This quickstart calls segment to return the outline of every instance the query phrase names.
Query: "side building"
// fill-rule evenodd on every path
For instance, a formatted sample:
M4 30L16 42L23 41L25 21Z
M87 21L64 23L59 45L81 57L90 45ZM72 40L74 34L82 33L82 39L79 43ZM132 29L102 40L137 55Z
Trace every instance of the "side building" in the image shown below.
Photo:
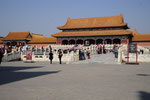
M141 34L136 31L137 30L132 30L133 35L132 42L132 43L136 43L136 44L147 47L150 47L150 34Z
M1 40L4 38L0 37L0 47L4 46L3 45L3 41Z
M23 46L27 45L32 46L38 46L36 47L41 46L47 46L52 44L56 44L56 38L52 37L46 37L42 35L30 33L31 32L9 32L9 34L7 36L2 39L2 44L6 46Z
M49 45L53 45L56 44L56 38L52 37L46 37L42 35L36 34L31 34L32 38L31 39L28 43L29 46L35 47L39 47L43 46L44 47Z

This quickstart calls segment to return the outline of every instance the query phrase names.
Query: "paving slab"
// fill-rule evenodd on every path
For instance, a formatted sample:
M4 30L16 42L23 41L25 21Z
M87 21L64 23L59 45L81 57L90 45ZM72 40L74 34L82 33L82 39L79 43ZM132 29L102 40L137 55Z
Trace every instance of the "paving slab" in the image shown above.
M49 64L49 62L41 62L29 63L25 63L21 61L16 61L14 62L2 62L2 65L0 67L0 100L150 100L150 68L149 64L129 65L121 64L123 65L111 64L90 63L88 64L64 64L60 65L59 63Z
M90 59L82 60L74 62L71 63L73 64L97 64L95 63L100 64L117 64L117 59L115 58L113 53L107 53L105 54L98 54L92 55Z

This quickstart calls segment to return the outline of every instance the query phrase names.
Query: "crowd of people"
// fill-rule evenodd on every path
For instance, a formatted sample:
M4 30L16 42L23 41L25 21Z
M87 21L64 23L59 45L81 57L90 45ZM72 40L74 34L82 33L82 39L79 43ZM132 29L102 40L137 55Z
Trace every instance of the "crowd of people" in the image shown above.
M59 63L62 64L61 57L62 59L63 54L61 49L59 49L58 52ZM51 48L49 54L50 64L52 64L53 57L53 53Z
M107 49L106 51L105 45L103 45L99 44L98 46L97 44L97 54L106 54L108 51ZM116 59L117 57L118 59L118 54L119 46L116 45L115 44L111 50L110 48L109 52L113 52Z
M90 49L89 48L85 49L81 48L80 50L79 48L79 60L83 60L90 59L90 54L91 56ZM78 50L76 49L72 48L74 49L63 49L65 50L59 49L58 52L58 56L60 65L61 63L61 59L63 55L63 54L67 54L69 52L70 53L72 51L76 52ZM96 46L97 55L98 54L105 54L109 51L105 48L105 45L102 45L100 44ZM113 49L112 49L108 52L113 52L115 56L115 58L118 58L118 54L119 46L114 45ZM53 52L51 47L49 54L50 64L52 64L53 56Z
M10 46L4 46L0 48L0 63L1 65L2 59L3 57L5 52L9 53L12 52L12 47Z
M91 56L90 50L89 48L85 49L80 48L76 49L74 47L69 49L66 49L62 50L64 49L59 49L58 51L58 55L59 63L62 64L62 60L61 62L63 54L67 54L69 51L69 53L73 51L73 52L77 52L78 49L79 51L79 60L83 60L90 59L90 54ZM27 51L29 48L29 47L30 46L25 46L18 48L19 47L12 47L8 46L10 47L4 47L0 48L0 64L3 56L3 55L5 52L10 53L14 48L18 51L19 48L21 50L19 51L23 51L23 50ZM53 51L51 46L50 45L48 49L47 47L46 49L42 47L41 46L40 52L42 49L42 52L49 52L50 65L51 63L52 65L52 61L54 57L53 58L54 54L52 54L56 52L55 48ZM96 50L97 54L105 54L109 51L107 49L106 51L105 45L102 45L100 44L96 46ZM116 59L117 57L118 59L118 54L119 46L114 45L113 49L109 52L113 52ZM36 47L33 47L29 49L33 50L32 51L32 52L36 51Z
M101 53L106 54L106 52L105 45L104 45L98 44L100 45L97 45L96 49L97 47L97 54L103 54Z

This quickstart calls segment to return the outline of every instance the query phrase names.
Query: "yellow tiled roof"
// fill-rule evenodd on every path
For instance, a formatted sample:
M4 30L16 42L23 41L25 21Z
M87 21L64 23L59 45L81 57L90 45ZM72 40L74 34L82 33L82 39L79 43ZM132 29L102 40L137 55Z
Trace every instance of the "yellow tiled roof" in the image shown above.
M105 17L101 17L87 18L71 19L69 17L65 25L63 26L56 27L59 29L71 29L86 28L91 28L106 27L112 27L123 26L127 26L127 23L124 23L123 17L122 13L120 16L115 16Z
M150 41L150 34L137 34L133 36L132 41Z
M4 36L3 40L27 40L29 35L30 35L30 32L9 32L9 33L5 38Z
M41 35L33 34L32 33L32 37L31 41L27 42L30 43L56 43L56 38L52 37L46 37Z
M140 34L140 32L139 34L137 30L129 30L131 31L133 36L136 35Z
M54 34L51 35L54 37L64 37L79 36L105 36L110 35L108 36L115 35L128 35L133 33L131 31L123 30L101 30L99 31L82 31L68 32L61 32Z
M0 44L4 43L3 42L2 39L4 38L0 38Z

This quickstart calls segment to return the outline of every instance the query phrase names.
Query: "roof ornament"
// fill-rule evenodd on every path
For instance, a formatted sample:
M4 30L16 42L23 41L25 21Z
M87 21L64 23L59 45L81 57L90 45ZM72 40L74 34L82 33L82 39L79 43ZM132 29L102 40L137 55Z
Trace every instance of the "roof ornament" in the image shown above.
M28 30L26 31L30 33L30 30Z
M123 17L123 15L124 14L120 13L120 16Z
M68 17L68 20L70 20L70 17Z

